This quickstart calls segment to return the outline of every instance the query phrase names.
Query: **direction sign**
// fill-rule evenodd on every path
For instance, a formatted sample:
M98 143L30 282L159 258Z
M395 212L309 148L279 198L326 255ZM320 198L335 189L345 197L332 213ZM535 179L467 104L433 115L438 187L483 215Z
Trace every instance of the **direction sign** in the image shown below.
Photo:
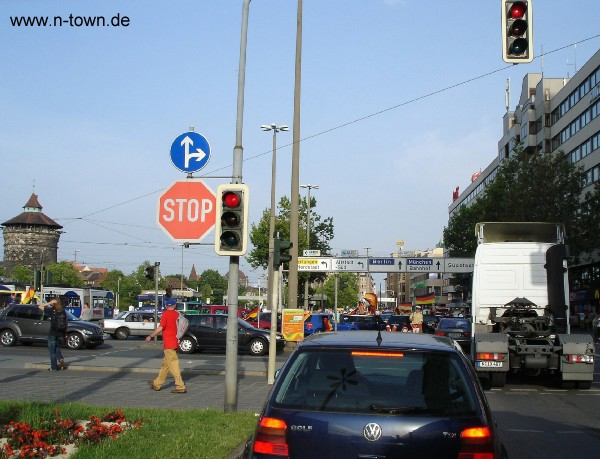
M331 258L305 257L298 257L298 271L331 271Z
M403 259L390 257L392 258L368 258L368 271L371 272L392 273L397 272L406 272L406 265Z
M171 161L176 168L184 172L191 173L199 170L207 164L210 158L210 146L208 140L203 136L195 132L185 132L177 137L173 142L170 151Z
M341 257L358 257L358 250L352 250L345 249L341 250Z
M175 241L199 242L214 227L216 218L216 198L214 192L201 180L193 179L174 182L158 199L157 224Z
M436 258L406 258L406 272L442 272L444 269L444 259Z
M474 258L445 258L444 261L444 271L447 272L460 273L464 273L473 272L474 268Z
M367 257L363 258L331 258L332 262L331 271L357 272L367 272L368 268L367 261Z
M303 256L306 257L320 257L320 250L303 250Z

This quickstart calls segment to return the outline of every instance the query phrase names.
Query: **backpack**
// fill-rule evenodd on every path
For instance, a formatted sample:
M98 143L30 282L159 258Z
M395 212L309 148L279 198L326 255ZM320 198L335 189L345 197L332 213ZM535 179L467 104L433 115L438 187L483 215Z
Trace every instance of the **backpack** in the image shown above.
M183 337L187 330L189 325L189 320L181 313L179 313L179 315L177 319L177 331L176 335L178 340L179 340Z
M53 319L54 317L54 319L51 324L53 330L57 332L63 332L63 333L67 331L67 326L68 326L66 314L63 310L62 312L55 312Z

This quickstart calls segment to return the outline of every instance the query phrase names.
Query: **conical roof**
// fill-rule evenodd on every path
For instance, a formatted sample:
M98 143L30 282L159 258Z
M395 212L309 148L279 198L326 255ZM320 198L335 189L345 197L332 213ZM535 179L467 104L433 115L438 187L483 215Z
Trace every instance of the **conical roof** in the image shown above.
M31 196L23 207L24 211L19 215L3 223L2 226L36 225L49 227L59 229L63 227L57 223L42 212L42 207L38 200L38 196L33 192Z

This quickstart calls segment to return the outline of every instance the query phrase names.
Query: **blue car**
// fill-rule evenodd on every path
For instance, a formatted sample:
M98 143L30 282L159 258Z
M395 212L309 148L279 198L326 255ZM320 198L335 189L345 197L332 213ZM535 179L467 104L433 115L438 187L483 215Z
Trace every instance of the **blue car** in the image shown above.
M481 385L471 364L457 345L450 339L427 334L389 333L378 331L314 333L298 345L280 371L263 408L254 433L245 446L244 457L248 459L285 458L425 458L431 459L484 458L504 459L506 455Z
M325 313L311 313L306 316L304 320L304 336L308 336L317 333L332 331L334 327L334 323L333 314Z

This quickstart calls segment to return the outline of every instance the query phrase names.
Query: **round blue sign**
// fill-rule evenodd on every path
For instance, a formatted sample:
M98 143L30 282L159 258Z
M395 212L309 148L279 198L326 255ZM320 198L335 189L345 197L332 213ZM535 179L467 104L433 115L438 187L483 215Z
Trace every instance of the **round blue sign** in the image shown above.
M210 158L210 146L208 140L203 136L195 132L185 132L177 137L172 144L170 151L171 161L176 168L184 172L191 173L202 169L208 162Z

